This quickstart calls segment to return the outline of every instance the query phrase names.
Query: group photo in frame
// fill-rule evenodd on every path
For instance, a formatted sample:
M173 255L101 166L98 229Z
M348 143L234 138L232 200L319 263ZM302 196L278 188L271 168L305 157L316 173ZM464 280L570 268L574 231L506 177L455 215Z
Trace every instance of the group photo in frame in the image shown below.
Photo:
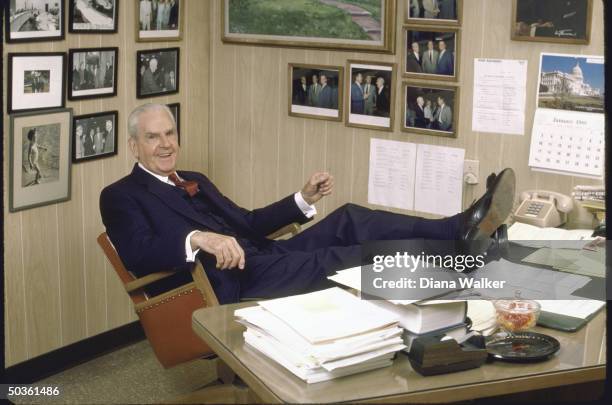
M343 103L343 67L338 66L295 64L289 64L289 81L288 85L289 93L289 115L292 116L342 121Z
M458 81L460 60L459 56L460 34L458 29L446 28L432 28L411 26L404 29L404 64L403 75L407 77L426 79L433 79L449 81Z
M135 5L136 9L136 41L179 41L182 37L183 25L184 3L180 0L137 0Z
M461 24L461 19L463 7L463 0L403 0L405 3L405 23L438 25L451 26L457 26Z
M73 117L72 134L72 162L75 163L103 158L116 155L118 146L117 135L118 111L107 111L98 113L81 115Z
M340 0L313 0L308 2L301 0L262 0L258 1L240 0L222 0L222 41L229 43L302 47L321 49L334 49L352 51L366 51L394 53L395 47L395 20L397 0L362 0L358 1Z
M71 168L70 136L72 120L72 109L62 109L39 113L31 113L15 114L10 117L10 152L9 175L9 211L13 212L68 200L70 198Z
M64 107L65 103L64 97L66 84L65 75L65 68L66 54L54 52L50 53L8 53L7 112L11 114L17 112L24 112L44 109Z
M402 83L404 95L402 106L402 121L401 130L407 132L448 137L457 137L457 124L459 113L459 87L440 85L431 85L418 82L408 81Z
M350 60L347 63L347 100L346 125L350 126L391 131L393 127L395 99L395 63L365 62Z
M69 12L68 25L70 33L116 33L118 30L118 20L119 0L69 0Z
M174 118L176 124L176 128L179 147L180 145L180 103L171 103L166 105L170 110Z
M73 100L93 98L112 97L117 95L118 61L119 51L117 47L111 47L107 48L93 48L69 49L68 67L68 99Z
M567 1L549 0L513 0L511 35L511 40L574 44L589 44L592 18L592 0L571 0Z
M65 36L64 16L65 10L65 4L64 0L55 0L51 2L47 0L7 0L7 10L5 24L5 38L7 43L62 40Z
M147 50L142 50L137 52L137 67L136 78L137 98L144 98L177 93L179 88L179 70L180 50L177 46L176 48L170 48Z

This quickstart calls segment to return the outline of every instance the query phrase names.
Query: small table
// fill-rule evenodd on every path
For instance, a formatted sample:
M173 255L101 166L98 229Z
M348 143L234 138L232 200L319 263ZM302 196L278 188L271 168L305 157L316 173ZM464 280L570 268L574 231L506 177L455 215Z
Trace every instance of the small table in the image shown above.
M548 361L530 364L510 363L496 361L475 369L443 375L424 377L413 371L405 353L399 353L391 367L375 370L320 383L307 384L281 366L246 344L243 338L244 327L234 321L234 310L256 304L251 301L236 304L205 308L195 311L192 320L194 330L211 348L247 385L260 401L268 403L379 402L448 402L503 395L554 387L590 382L605 379L606 344L605 309L596 315L585 327L575 333L569 333L537 327L536 331L550 335L558 339L561 345L560 351Z

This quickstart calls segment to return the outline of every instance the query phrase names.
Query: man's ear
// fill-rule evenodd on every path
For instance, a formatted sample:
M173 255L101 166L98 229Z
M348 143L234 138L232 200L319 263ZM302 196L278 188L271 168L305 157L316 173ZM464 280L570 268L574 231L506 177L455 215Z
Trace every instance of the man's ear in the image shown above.
M133 137L130 136L128 140L128 145L133 156L137 161L138 159L138 151L136 141Z

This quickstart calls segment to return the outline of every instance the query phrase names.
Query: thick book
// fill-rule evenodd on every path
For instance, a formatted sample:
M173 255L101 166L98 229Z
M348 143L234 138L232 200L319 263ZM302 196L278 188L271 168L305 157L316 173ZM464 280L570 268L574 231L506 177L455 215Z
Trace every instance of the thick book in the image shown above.
M399 325L411 333L418 334L422 334L454 326L465 323L467 311L467 302L459 300L455 301L445 301L441 302L431 301L422 302L405 305L396 304L383 300L371 300L372 303L394 314L399 321Z
M415 339L428 336L448 336L456 340L458 340L465 336L468 332L468 325L464 323L456 325L450 327L421 334L416 334L405 331L403 337L403 341L406 347L403 351L409 353L411 349L413 343Z

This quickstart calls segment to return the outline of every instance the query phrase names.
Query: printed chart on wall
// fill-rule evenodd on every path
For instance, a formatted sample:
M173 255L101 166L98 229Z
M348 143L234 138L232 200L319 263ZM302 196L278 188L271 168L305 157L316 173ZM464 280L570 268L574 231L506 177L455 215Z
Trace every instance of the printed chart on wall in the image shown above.
M541 58L537 102L531 141L529 165L533 170L548 171L562 174L596 178L603 177L605 143L604 134L604 58L600 56L554 54L542 53Z

